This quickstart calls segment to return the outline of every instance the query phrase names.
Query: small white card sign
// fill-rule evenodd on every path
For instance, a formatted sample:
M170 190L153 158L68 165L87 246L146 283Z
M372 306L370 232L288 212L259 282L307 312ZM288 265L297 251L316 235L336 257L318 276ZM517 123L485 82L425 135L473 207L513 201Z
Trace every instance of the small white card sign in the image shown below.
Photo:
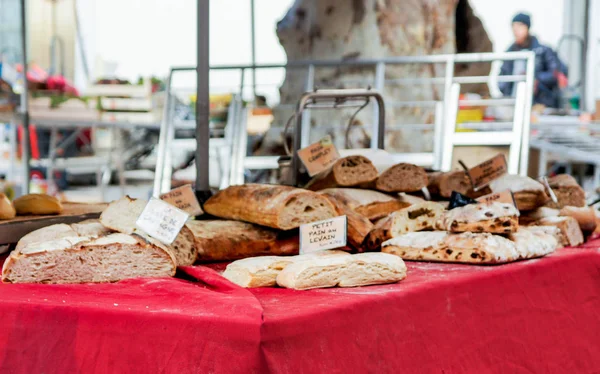
M189 214L164 201L155 198L151 198L136 221L136 225L151 236L167 245L171 244L176 238L182 228L189 218Z
M334 218L302 225L300 227L300 255L317 251L343 247L346 246L347 240L347 216L340 216Z

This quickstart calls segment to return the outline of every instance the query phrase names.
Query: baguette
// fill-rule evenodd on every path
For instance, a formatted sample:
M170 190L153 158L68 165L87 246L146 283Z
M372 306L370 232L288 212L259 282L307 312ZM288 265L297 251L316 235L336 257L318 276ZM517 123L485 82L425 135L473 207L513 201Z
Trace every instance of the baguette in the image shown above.
M5 194L1 193L0 194L0 220L8 220L16 217L16 211L14 207L11 202Z
M338 187L368 187L378 178L378 172L376 168L370 160L363 156L358 155L354 155L338 159L332 167L316 176L306 185L307 189L315 191L327 188Z
M573 177L567 174L560 174L548 179L548 183L557 198L558 202L548 201L546 205L553 208L563 208L567 206L582 207L586 206L585 190L580 186Z
M491 182L490 186L493 192L501 192L507 190L511 190L513 193L517 207L520 211L530 211L544 205L549 199L542 184L536 181L531 178L518 175L509 175L507 174Z
M502 203L493 203L489 204L471 204L456 208L445 212L438 223L438 229L446 230L454 233L467 232L472 232L477 233L486 232L500 234L506 234L516 232L518 228L518 217L519 213L513 205Z
M319 191L319 193L333 197L340 201L354 211L372 221L374 221L384 217L395 211L411 205L411 203L405 202L386 194L377 191L345 188L331 188Z
M427 186L428 183L427 174L423 168L412 164L404 163L395 165L385 171L377 178L376 185L376 189L385 192L415 192L420 190Z
M188 221L187 226L193 234L198 253L197 257L199 262L222 261L229 261L258 256L289 255L298 254L298 238L294 235L286 235L275 230L244 222L227 220L201 220L197 221Z
M573 246L578 246L584 242L584 237L582 232L578 223L574 218L570 217L549 217L541 219L537 223L537 225L542 226L555 226L560 230L563 237L564 238L563 243L564 245Z
M444 211L444 207L440 204L433 202L423 202L425 203L416 204L393 213L377 222L374 227L365 240L364 246L367 251L375 251L379 249L382 243L390 239L404 234L410 232L429 230L435 229L438 220L440 219Z
M62 213L63 207L59 200L52 196L41 194L27 194L12 201L18 215L54 215Z
M310 223L331 218L337 216L335 208L325 197L314 192L287 186L266 185L260 184L247 184L238 186L232 186L220 191L209 199L204 205L205 212L214 216L226 219L239 220L282 230L288 230L296 228L303 224Z
M53 226L43 228L45 235L33 232L23 238L5 262L2 271L2 281L9 283L68 283L113 282L129 278L174 276L176 268L175 258L166 247L148 243L139 236L114 233L103 236L104 230L95 231L90 226L86 228L88 235L81 235L77 233L78 228L74 228L67 225L57 225L57 231L53 233Z
M363 241L372 229L373 225L370 220L354 211L340 200L334 196L328 195L324 195L335 207L338 215L345 215L347 218L347 239L350 247L360 252L362 248Z
M111 202L108 206L102 213L100 217L100 221L105 227L118 232L126 234L137 234L152 242L157 242L153 239L150 239L148 233L137 227L136 222L148 201L141 199L132 199L128 195L118 200ZM197 251L193 234L189 228L184 226L179 233L173 243L167 246L174 255L177 261L177 266L186 266L191 265L196 261L197 255Z
M583 233L589 234L595 231L597 224L595 211L593 207L584 207L564 206L560 211L560 216L574 217L578 223Z
M382 244L382 252L394 254L406 260L420 260L440 262L452 262L482 264L496 264L514 261L519 259L519 254L514 243L506 238L488 233L472 233L450 234L443 231L437 232L415 232L402 235L389 240Z

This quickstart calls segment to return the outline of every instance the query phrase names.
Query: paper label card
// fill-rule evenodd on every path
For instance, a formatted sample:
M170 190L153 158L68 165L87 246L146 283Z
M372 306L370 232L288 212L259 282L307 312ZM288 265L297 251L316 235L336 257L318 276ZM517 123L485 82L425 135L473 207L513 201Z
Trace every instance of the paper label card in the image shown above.
M164 194L160 195L160 199L186 212L190 215L193 216L201 215L203 212L193 190L191 185L189 184L176 188Z
M468 170L468 173L474 192L486 186L496 179L507 173L508 169L506 159L503 154L498 154L498 155Z
M476 199L478 202L489 204L495 202L501 203L505 203L513 205L516 207L516 203L513 194L511 190L507 190L496 193L494 193L483 196Z
M182 228L189 218L189 214L164 201L155 198L151 198L138 218L136 222L137 226L151 236L165 244L170 245L176 238Z
M346 246L347 240L347 216L341 216L325 220L302 225L300 227L300 254L304 254L322 250L338 248Z
M328 135L319 141L299 150L298 155L306 168L310 177L314 176L331 167L341 156L332 141L331 136Z

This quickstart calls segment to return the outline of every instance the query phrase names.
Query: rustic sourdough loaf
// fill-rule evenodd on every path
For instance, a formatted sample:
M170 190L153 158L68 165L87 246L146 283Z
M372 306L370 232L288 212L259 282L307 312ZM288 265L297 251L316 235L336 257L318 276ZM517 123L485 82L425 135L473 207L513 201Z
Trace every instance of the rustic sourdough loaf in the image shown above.
M198 252L198 261L202 262L217 261L228 261L257 256L290 255L298 254L298 236L286 234L271 229L244 222L229 220L199 220L187 222L187 226L193 234L195 241L195 246Z
M381 192L361 189L341 188L330 188L319 191L319 193L333 197L340 201L361 215L372 221L374 221L384 217L395 211L411 205L411 203L404 201Z
M485 232L501 234L506 234L516 232L518 228L518 218L519 212L513 205L509 204L495 202L490 204L471 204L460 207L444 212L437 225L439 229L456 233L461 232Z
M455 191L471 198L476 198L491 193L491 189L486 186L476 192L472 189L471 183L465 171L454 171L450 172L434 172L428 174L428 186L429 192L433 195L437 195L448 200L450 198L453 191Z
M345 215L347 218L347 239L349 246L359 252L361 252L363 241L372 229L373 225L370 220L354 211L340 200L333 196L325 194L324 195L335 207L338 215Z
M561 232L564 239L564 244L570 246L576 246L582 244L584 241L584 237L579 225L575 218L571 217L546 217L538 221L536 225L543 226L554 226L558 228Z
M416 192L427 186L428 183L427 174L423 168L412 164L404 163L395 165L383 172L378 178L376 182L376 189L385 192Z
M57 232L53 233L53 225L43 229L44 236L34 232L23 238L4 264L2 271L2 281L12 283L67 283L112 282L135 277L153 277L174 276L176 268L175 258L166 247L150 244L140 236L117 233L106 234L105 229L89 224L85 229L86 235L79 234L80 227L68 229L69 225L57 225ZM93 226L99 228L95 232Z
M102 213L100 217L100 222L106 227L114 231L126 234L137 234L153 242L157 241L153 239L150 239L148 234L136 226L136 222L148 201L141 199L134 199L126 196L118 200L111 202L108 206ZM167 246L175 256L178 266L184 266L191 265L196 261L197 253L194 236L189 228L184 225L174 242Z
M507 190L511 190L513 193L517 207L520 211L530 211L544 205L549 199L542 184L531 178L518 175L511 175L507 174L491 182L490 186L493 192L501 192Z
M332 167L316 176L306 185L306 188L315 191L327 188L336 187L368 187L378 178L378 172L376 168L370 160L363 156L358 155L354 155L338 159Z
M558 204L550 200L546 203L547 206L555 208L563 208L567 206L580 207L585 207L586 205L585 191L583 189L571 175L565 174L560 174L548 179L549 186L553 191L558 200Z
M377 222L365 240L364 245L365 249L369 251L374 251L378 250L382 243L392 238L409 232L431 230L435 228L438 221L444 212L444 207L440 204L433 202L424 202L409 206L393 213Z
M597 224L595 211L593 207L584 207L564 206L560 211L560 216L572 217L576 219L581 229L585 234L589 234L595 231Z
M296 228L301 225L335 217L337 213L334 206L323 196L315 192L287 186L256 184L247 184L238 186L232 186L220 191L209 199L204 205L205 212L214 216L226 219L239 220L278 229L287 230Z

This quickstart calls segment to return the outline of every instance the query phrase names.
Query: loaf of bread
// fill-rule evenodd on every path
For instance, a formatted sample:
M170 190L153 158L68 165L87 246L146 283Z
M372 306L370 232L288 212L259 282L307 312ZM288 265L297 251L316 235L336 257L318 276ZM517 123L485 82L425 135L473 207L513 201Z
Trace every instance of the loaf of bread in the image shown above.
M382 244L382 252L396 255L406 260L420 260L442 262L451 262L485 264L494 264L514 261L519 259L519 254L513 242L501 236L488 233L472 233L450 234L444 231L436 231L432 232L415 232L402 235L389 240Z
M509 239L514 242L520 259L534 258L544 256L553 252L560 246L558 239L557 241L556 233L552 234L545 229L538 229L533 226L531 227L522 227L516 232L510 234Z
M0 194L0 220L8 220L14 218L16 215L16 211L14 207L11 202L5 194L1 193Z
M55 225L44 228L43 233L33 232L23 237L4 264L2 271L2 281L10 283L68 283L113 282L134 277L155 277L174 276L176 269L176 260L166 247L149 243L140 236L115 233L104 235L106 231L93 224L80 226L57 225L55 233L53 229ZM88 235L81 235L77 232L86 232ZM97 227L97 231L92 230Z
M445 230L456 233L465 232L470 232L479 233L484 232L502 234L506 234L516 232L518 228L518 218L519 212L513 205L509 204L495 202L490 204L470 204L447 211L443 214L437 225L438 229Z
M406 277L407 273L407 268L401 258L384 253L363 253L350 256L351 260L347 265L338 283L338 287L353 287L393 283L398 282Z
M332 188L319 191L319 193L333 197L340 201L353 210L370 220L374 221L384 217L395 211L411 205L411 203L402 201L396 198L381 192L361 189L339 188Z
M565 174L561 174L550 178L548 178L548 183L557 198L558 204L551 200L548 201L546 205L553 208L562 208L568 206L581 207L585 207L586 205L585 191L583 189L571 175Z
M347 218L347 241L349 246L358 252L362 252L362 245L366 237L372 229L373 225L370 220L353 210L347 205L337 198L331 195L325 194L324 195L335 207L338 215L345 215Z
M429 192L433 195L437 195L448 200L450 198L453 191L455 191L471 198L476 198L491 193L491 189L487 186L482 188L476 192L472 189L471 183L465 171L453 171L451 172L436 172L428 174L428 186Z
M445 210L442 205L434 202L423 202L402 209L391 214L387 217L377 222L374 227L365 240L364 245L365 249L369 251L375 251L379 249L382 243L392 238L411 232L430 230L434 229Z
M574 218L570 217L548 217L542 219L537 222L537 225L542 226L554 226L558 228L561 232L564 239L564 243L569 246L578 246L584 242L584 237L582 232L578 223Z
M366 188L372 185L378 176L378 172L376 168L370 160L363 156L358 155L354 155L338 159L332 167L316 176L306 185L306 188L315 191L335 187L361 187Z
M268 256L248 258L235 261L228 265L222 275L227 279L236 284L245 288L268 287L276 286L276 279L279 273L287 266L296 261L302 261L315 258L335 256L351 256L347 252L336 250L323 250L297 256Z
M335 217L337 213L334 206L330 203L328 199L318 193L302 189L285 186L257 184L246 184L238 186L232 186L220 191L209 199L204 205L205 212L214 216L226 219L238 220L283 230L288 230L296 228L303 224L310 223Z
M412 164L404 163L395 165L385 171L377 178L376 185L376 189L385 192L415 192L420 190L428 185L428 181L427 174L423 168Z
M198 220L188 222L187 226L193 234L197 251L197 259L201 262L230 261L249 257L264 256L293 255L298 254L298 236L286 234L271 229L244 222L228 220Z
M18 215L51 215L60 214L63 209L62 205L59 200L52 196L41 194L27 194L12 201Z
M134 199L126 196L118 200L111 202L108 206L102 213L100 217L100 221L105 227L118 232L126 234L137 234L154 243L154 239L149 239L149 235L141 229L136 226L136 222L148 202L142 199ZM184 226L173 242L167 246L174 255L177 261L177 266L186 266L191 265L196 261L197 253L194 236L189 228Z
M341 287L352 287L399 282L406 277L406 267L401 259L381 253L365 253L347 256L336 256L316 257L308 259L297 260L285 267L277 277L277 284L282 287L302 290L340 286Z
M589 234L595 231L597 224L596 220L596 216L594 208L585 206L584 207L564 206L560 211L560 216L574 217L578 223L583 233Z
M224 271L223 276L230 281L244 288L269 287L275 286L277 276L285 267L293 262L293 257L273 256L263 256L261 257L255 257L238 260L228 265Z
M564 237L561 231L558 227L554 226L529 226L525 227L520 227L519 230L526 229L531 232L538 233L536 232L542 233L553 236L557 243L557 249L564 247L569 245L566 237Z
M519 223L523 225L527 225L534 224L542 218L559 216L559 211L560 210L544 206L531 211L527 211L520 215L519 219Z
M512 190L518 209L521 211L526 211L533 210L545 204L549 199L542 184L536 181L531 178L518 175L509 175L507 174L491 182L490 186L493 192L500 192L508 190Z

